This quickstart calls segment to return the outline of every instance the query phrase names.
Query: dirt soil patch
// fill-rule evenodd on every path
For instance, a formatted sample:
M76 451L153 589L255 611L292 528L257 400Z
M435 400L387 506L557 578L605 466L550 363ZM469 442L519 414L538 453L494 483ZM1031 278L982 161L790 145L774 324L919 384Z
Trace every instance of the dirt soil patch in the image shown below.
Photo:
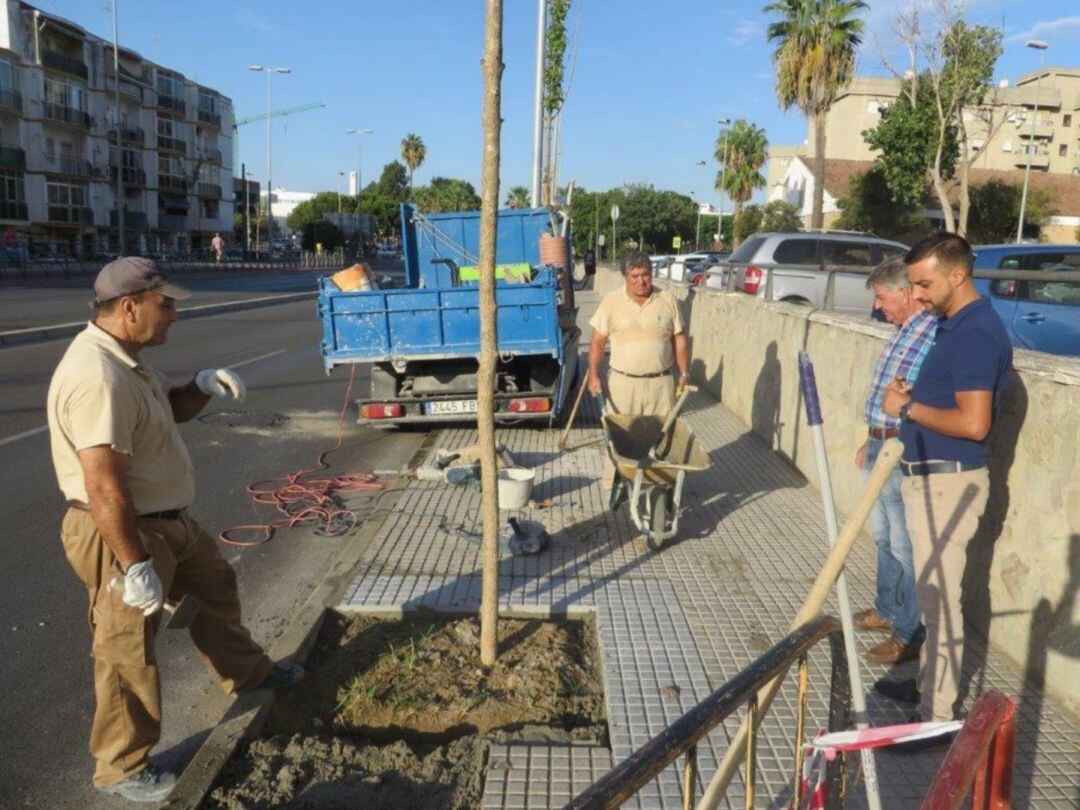
M232 809L261 807L472 808L480 806L488 738L605 743L604 706L595 625L591 620L500 620L499 660L491 669L479 665L479 626L476 619L427 614L392 620L332 613L327 614L309 662L309 678L300 687L278 696L263 737L243 745L225 768L206 805Z

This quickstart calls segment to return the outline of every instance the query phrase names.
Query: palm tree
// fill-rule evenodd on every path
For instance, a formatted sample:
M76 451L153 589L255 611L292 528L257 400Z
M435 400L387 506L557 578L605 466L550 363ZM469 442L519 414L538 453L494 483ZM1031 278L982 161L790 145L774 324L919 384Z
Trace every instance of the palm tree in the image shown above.
M814 157L813 161L814 189L811 228L823 227L823 209L826 117L840 90L850 82L855 66L855 53L861 41L863 21L854 15L869 6L861 0L774 0L763 11L780 15L781 19L770 24L767 30L767 39L776 44L772 59L776 69L778 101L783 109L798 106L814 124Z
M401 153L404 161L409 170L409 178L410 200L413 195L413 175L416 169L422 165L426 156L426 148L421 138L417 134L409 133L401 140Z
M531 203L530 190L522 186L516 186L509 190L506 202L507 207L513 209L528 208Z
M726 194L735 204L734 217L738 217L745 202L750 199L755 189L763 187L767 179L759 172L767 159L768 142L765 131L761 127L739 118L729 127L721 131L716 142L715 158L723 170L717 173L716 188Z

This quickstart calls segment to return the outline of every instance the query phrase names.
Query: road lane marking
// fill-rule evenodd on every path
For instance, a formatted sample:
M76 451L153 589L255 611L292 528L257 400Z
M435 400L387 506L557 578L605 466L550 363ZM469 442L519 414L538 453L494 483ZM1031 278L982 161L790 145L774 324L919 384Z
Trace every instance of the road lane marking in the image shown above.
M0 447L10 443L39 434L48 430L47 424L11 436L0 439ZM226 367L227 368L233 369L252 364L287 352L290 349L279 349L265 354L236 363Z
M48 426L47 424L1 439L0 440L0 446L39 434L48 430Z

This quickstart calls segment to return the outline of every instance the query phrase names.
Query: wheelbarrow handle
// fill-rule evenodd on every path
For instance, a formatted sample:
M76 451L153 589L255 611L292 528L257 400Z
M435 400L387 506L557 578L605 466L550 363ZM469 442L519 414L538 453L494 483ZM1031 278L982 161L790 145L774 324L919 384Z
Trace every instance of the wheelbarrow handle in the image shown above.
M681 387L681 392L679 397L670 411L653 446L650 450L649 456L654 459L657 448L661 445L671 430L686 400L690 394L698 390L696 386L686 385Z

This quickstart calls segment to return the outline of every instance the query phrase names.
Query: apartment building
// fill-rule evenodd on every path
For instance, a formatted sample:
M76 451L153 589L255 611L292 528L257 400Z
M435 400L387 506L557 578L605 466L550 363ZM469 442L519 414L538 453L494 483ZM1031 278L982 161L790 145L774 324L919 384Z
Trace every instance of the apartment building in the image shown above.
M119 51L119 77L114 70L112 44L63 19L16 0L4 0L0 16L0 229L5 247L25 246L32 255L75 255L85 257L109 253L173 254L208 246L214 233L232 231L234 204L232 168L233 111L230 99L122 47ZM121 248L118 221L118 182L125 241Z

